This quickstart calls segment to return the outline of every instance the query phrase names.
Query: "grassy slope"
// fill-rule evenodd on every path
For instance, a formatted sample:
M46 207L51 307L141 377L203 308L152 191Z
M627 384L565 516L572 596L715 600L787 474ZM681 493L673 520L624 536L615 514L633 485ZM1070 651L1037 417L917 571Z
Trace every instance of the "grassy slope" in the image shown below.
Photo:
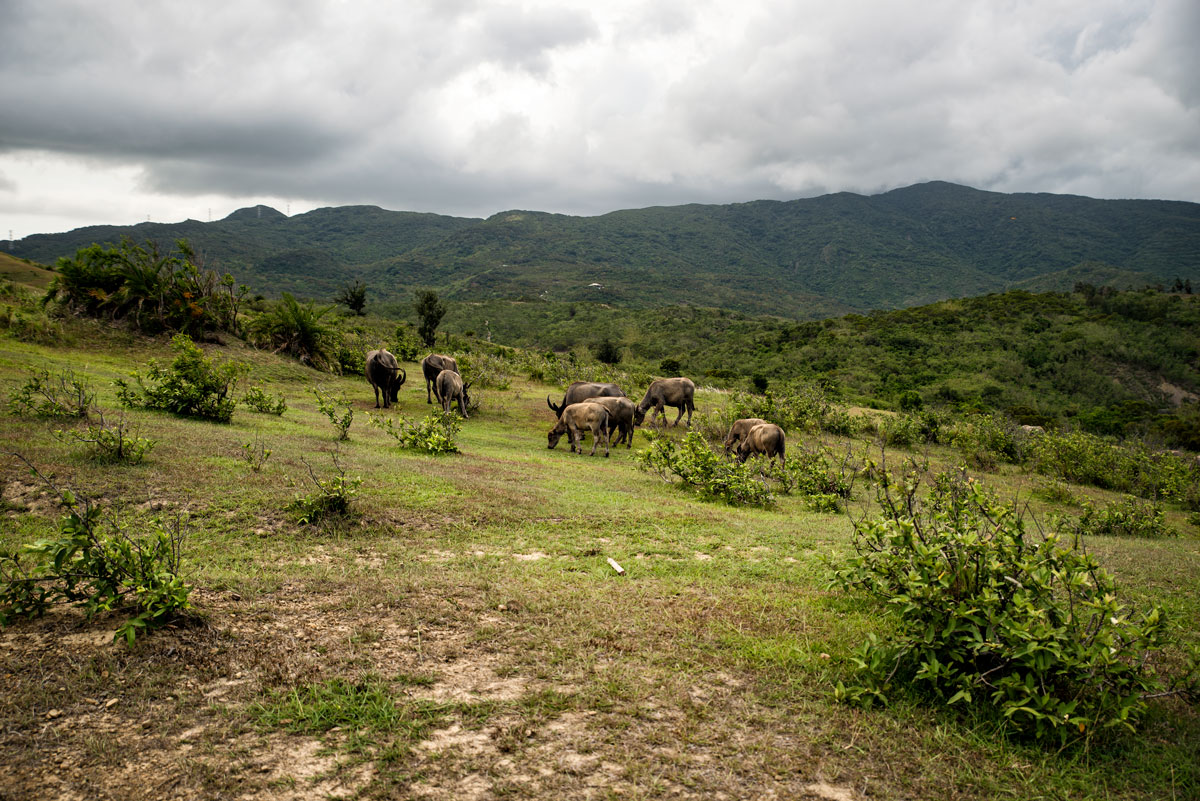
M31 798L59 791L61 780L101 798L172 792L209 797L331 791L340 783L373 798L431 790L433 797L513 793L542 799L599 786L618 796L657 797L683 792L749 797L842 791L887 798L1181 798L1200 790L1200 726L1194 716L1164 713L1147 721L1146 736L1112 751L1057 755L999 739L923 708L859 711L832 703L829 684L867 631L879 628L878 610L823 587L823 557L846 550L851 530L846 518L810 513L794 498L767 512L698 502L636 468L624 448L605 461L544 448L546 387L517 380L510 392L489 391L482 414L463 425L461 455L436 458L400 451L364 421L373 404L362 379L323 376L263 354L236 350L291 407L281 419L240 410L230 426L215 426L152 413L128 413L159 444L145 466L97 469L52 437L53 425L0 417L2 445L105 500L154 501L191 514L190 575L208 624L150 636L132 653L102 643L111 619L88 627L73 613L0 631L0 669L9 688L0 702L0 766L0 782ZM120 339L85 325L78 348L52 349L0 339L0 393L7 397L32 365L75 369L90 377L106 409L117 407L110 380L167 351L162 343ZM346 392L358 415L339 456L351 475L364 476L358 521L317 531L296 526L282 510L297 492L309 492L307 474L330 475L332 432L307 390L317 382ZM1195 537L1163 542L1094 542L1137 598L1163 602L1179 619L1195 621L1200 607L1200 554ZM358 688L381 685L395 698L402 721L378 724L361 712L311 723L312 708L280 706L279 695L341 678ZM2 467L9 503L0 540L6 548L48 532L52 509L22 468L10 461ZM239 459L242 445L257 437L273 451L263 471L255 474ZM423 389L415 379L403 389L397 414L424 415ZM989 478L1007 492L1030 489L1021 475ZM333 748L333 757L296 761L319 741ZM720 395L701 392L701 412L720 402ZM629 571L619 578L605 562L611 556ZM254 713L255 702L266 702L275 715Z

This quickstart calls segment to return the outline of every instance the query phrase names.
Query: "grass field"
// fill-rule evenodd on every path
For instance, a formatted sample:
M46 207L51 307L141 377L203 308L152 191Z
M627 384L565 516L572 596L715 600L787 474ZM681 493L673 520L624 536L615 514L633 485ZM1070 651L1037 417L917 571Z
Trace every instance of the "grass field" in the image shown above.
M239 409L229 426L143 411L125 412L156 445L142 465L96 466L53 435L58 423L0 415L0 440L44 473L137 519L186 512L185 568L199 617L140 638L132 648L110 642L120 618L65 610L0 629L0 799L71 798L646 798L1179 799L1200 797L1200 717L1175 700L1157 704L1139 733L1110 744L1058 751L997 736L992 725L906 702L867 711L834 702L831 687L868 631L887 632L880 608L827 586L827 561L850 549L849 516L808 512L802 498L782 497L775 509L740 509L698 500L635 466L645 435L607 459L546 449L548 386L514 377L511 390L484 390L482 411L461 426L459 454L431 456L403 450L366 420L369 413L423 417L429 409L415 364L395 409L377 412L365 380L319 374L263 353L232 346L207 350L252 362L251 381L287 398L282 418ZM1120 577L1132 601L1162 603L1194 643L1200 626L1200 539L1177 513L1180 538L1155 541L1096 538L1089 547ZM36 366L86 375L107 414L119 411L112 380L170 353L166 342L135 338L80 322L72 346L40 346L0 338L0 395L8 399ZM52 533L58 512L48 488L11 456L4 461L0 545L7 549ZM285 507L334 472L334 453L348 475L364 479L350 519L314 526L299 526ZM339 444L310 391L317 384L350 398L355 414L348 441ZM1003 493L1027 496L1038 479L1004 471L983 478ZM256 440L272 452L257 472L242 458L243 446ZM697 410L712 410L724 396L701 389Z

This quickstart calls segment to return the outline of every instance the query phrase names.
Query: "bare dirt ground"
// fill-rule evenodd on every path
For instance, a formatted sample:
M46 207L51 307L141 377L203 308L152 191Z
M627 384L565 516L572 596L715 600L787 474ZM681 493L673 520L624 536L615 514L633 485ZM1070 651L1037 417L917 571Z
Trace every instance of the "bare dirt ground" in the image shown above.
M344 592L320 592L296 583L248 603L230 593L195 592L194 599L208 619L143 639L132 652L111 641L111 619L87 623L71 609L0 630L0 721L0 799L172 799L215 798L269 800L372 797L434 799L667 797L671 798L806 798L846 800L863 797L856 788L824 781L818 764L800 773L793 766L757 764L781 744L759 742L777 735L738 728L733 742L696 735L693 708L721 707L717 720L738 714L740 681L726 674L687 688L679 701L648 694L634 710L598 710L583 704L545 707L538 698L569 698L582 688L545 680L503 645L505 631L521 625L520 616L507 609L464 609L427 627L411 628L393 608L360 605ZM416 738L398 748L386 738L335 727L322 733L295 733L254 725L245 710L274 691L336 676L422 676L402 691L412 700L448 710ZM444 606L444 599L429 599L431 607Z

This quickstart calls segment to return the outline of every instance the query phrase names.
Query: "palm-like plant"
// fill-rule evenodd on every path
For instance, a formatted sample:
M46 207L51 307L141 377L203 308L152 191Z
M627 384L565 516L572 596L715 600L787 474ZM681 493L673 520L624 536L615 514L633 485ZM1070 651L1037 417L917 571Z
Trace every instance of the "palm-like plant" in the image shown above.
M333 306L317 307L314 300L302 305L290 294L285 292L275 306L252 322L249 328L250 335L260 346L271 347L275 353L283 352L292 355L304 363L322 370L330 370L334 363L333 350L335 332L332 327L322 322L322 318L332 310Z

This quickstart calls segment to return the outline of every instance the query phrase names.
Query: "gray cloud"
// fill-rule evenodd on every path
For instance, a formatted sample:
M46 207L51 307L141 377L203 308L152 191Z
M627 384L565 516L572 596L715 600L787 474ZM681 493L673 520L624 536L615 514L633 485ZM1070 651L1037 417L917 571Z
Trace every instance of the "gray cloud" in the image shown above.
M584 214L644 205L796 197L841 190L873 192L934 178L1003 191L1073 192L1102 197L1161 197L1196 200L1200 171L1200 8L1191 0L879 3L851 0L836 5L759 0L643 4L444 2L385 3L269 2L239 6L20 0L7 4L0 50L0 158L34 152L139 168L138 190L163 196L295 197L323 204L357 203L475 215L516 207ZM9 169L6 193L27 191Z

